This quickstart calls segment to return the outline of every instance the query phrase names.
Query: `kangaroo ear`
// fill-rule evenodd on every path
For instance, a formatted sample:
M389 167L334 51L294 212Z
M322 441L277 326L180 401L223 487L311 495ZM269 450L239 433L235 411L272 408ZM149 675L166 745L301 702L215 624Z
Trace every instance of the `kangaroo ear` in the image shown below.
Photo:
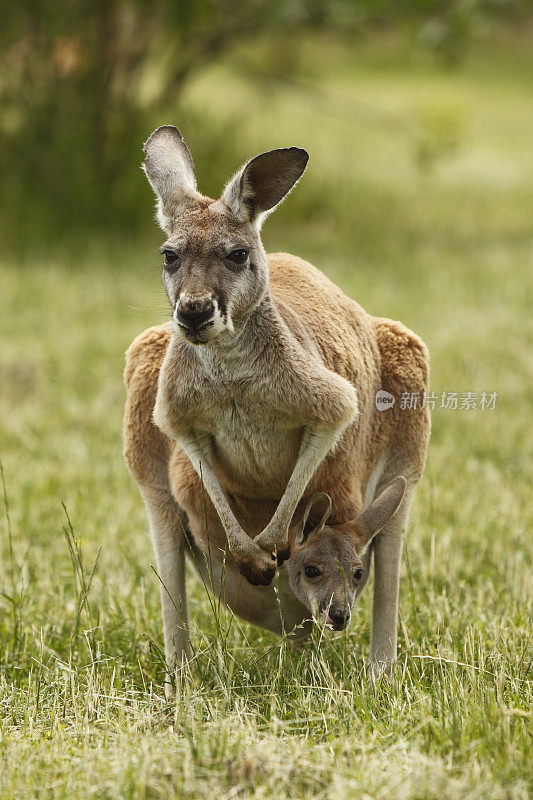
M294 186L304 172L309 157L307 152L300 148L293 147L273 150L257 156L250 161L230 180L223 193L221 200L240 221L245 221L261 223L269 212L273 210Z
M330 496L325 493L317 493L310 498L304 512L304 514L298 526L298 531L296 539L298 545L304 544L305 542L312 533L319 533L323 529L332 509L332 502ZM313 508L314 510L313 521L320 513L322 515L318 524L309 523L308 519Z
M368 507L354 521L361 543L364 549L369 544L373 537L377 534L392 517L396 513L403 498L406 486L406 480L403 476L399 476L390 483Z
M178 129L173 126L166 125L160 127L153 132L144 145L143 149L146 157L142 167L152 187L158 198L158 221L165 230L168 223L167 217L171 215L177 204L181 202L184 196L194 196L196 192L196 181L193 161L190 153Z

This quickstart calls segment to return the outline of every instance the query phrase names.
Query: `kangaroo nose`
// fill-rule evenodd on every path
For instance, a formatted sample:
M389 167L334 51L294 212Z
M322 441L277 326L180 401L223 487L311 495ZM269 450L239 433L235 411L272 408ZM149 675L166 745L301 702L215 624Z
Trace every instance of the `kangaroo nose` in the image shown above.
M350 618L350 612L347 608L346 610L342 609L330 608L329 613L329 619L335 628L340 630L349 622Z
M180 302L176 308L175 314L178 321L187 328L198 328L212 317L214 312L214 304L210 298L202 298Z

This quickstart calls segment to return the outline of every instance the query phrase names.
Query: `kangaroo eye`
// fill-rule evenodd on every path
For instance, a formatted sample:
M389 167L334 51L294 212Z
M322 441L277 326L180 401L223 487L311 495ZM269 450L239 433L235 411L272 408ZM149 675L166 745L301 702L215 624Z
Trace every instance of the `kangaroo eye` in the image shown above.
M306 577L313 579L318 577L322 574L321 570L317 567L312 565L310 565L304 568L306 569L304 570Z
M243 264L247 260L248 256L248 250L242 248L240 249L236 249L230 252L227 256L229 260L236 264Z
M359 582L362 579L363 575L363 569L361 568L357 568L354 573L354 577L355 581Z
M165 258L164 265L167 266L175 266L179 258L178 254L176 251L169 249L163 249L162 252Z

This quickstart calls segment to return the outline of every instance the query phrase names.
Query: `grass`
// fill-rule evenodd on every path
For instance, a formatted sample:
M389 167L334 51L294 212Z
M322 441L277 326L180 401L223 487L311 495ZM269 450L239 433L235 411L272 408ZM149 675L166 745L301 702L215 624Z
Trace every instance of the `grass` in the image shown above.
M350 631L333 640L317 630L311 643L298 650L219 611L215 616L203 586L190 574L191 616L196 660L178 690L175 707L164 702L158 585L140 497L121 463L122 355L133 335L168 314L158 276L157 234L138 233L51 256L41 253L21 264L2 257L0 326L0 456L3 468L4 521L0 543L0 798L237 798L440 798L525 800L531 788L531 549L533 460L532 389L533 162L530 136L533 114L524 70L532 50L495 47L491 58L475 49L462 71L449 73L407 58L405 52L366 42L353 54L326 40L303 54L305 80L326 93L320 102L305 89L281 85L273 96L252 91L228 60L197 78L184 101L191 116L208 107L214 125L229 125L244 96L248 111L235 140L241 160L261 149L295 141L312 151L311 169L296 192L264 228L267 249L288 249L310 258L371 312L400 319L422 335L432 353L432 385L434 392L498 392L495 410L436 410L426 474L419 487L406 543L402 577L398 667L393 680L371 688L366 680L371 591L365 592ZM401 134L382 123L382 111L412 123L422 110L453 109L461 130L455 151L437 156L428 173L419 169L416 152L421 135L441 137L438 126L423 134ZM352 115L334 114L330 92L337 93ZM225 106L211 108L210 101L224 86ZM361 103L379 111L369 126Z

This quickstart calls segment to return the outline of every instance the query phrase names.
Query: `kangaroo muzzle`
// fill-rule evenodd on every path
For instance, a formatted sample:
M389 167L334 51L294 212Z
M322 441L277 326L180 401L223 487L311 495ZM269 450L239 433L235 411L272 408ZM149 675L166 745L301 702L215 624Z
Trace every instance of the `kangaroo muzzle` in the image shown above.
M176 305L174 314L178 323L185 328L192 331L197 331L203 326L210 322L214 315L215 311L215 307L211 297L204 297L202 298L186 298L180 299Z
M336 630L343 630L348 624L350 620L351 614L349 609L344 607L335 607L331 606L329 610L327 622Z

